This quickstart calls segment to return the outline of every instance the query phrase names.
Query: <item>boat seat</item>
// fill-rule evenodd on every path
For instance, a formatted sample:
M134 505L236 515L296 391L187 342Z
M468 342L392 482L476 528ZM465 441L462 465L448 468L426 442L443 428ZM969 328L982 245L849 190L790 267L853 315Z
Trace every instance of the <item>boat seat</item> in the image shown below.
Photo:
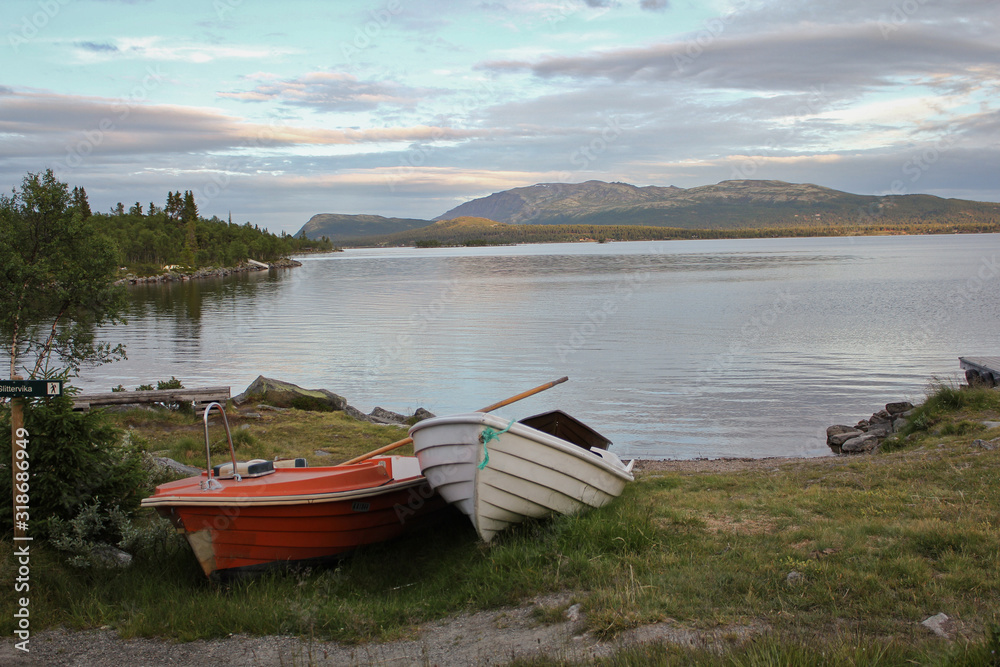
M261 459L255 459L249 461L236 463L236 471L241 477L248 478L259 477L264 475L271 474L275 472L274 462ZM213 466L214 476L221 479L230 479L234 477L232 462L229 462Z
M299 457L292 459L285 459L272 461L274 468L304 468L309 466L305 458Z

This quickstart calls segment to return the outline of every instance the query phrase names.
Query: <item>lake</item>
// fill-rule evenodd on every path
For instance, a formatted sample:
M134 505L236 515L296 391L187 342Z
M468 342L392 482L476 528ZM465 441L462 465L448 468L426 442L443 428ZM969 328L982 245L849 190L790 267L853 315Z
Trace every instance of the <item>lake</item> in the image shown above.
M128 345L128 361L86 370L76 383L88 391L106 391L120 383L128 389L176 376L187 386L230 385L236 395L259 374L336 392L365 412L377 406L408 413L421 406L437 414L471 411L566 374L571 381L498 412L515 419L558 407L577 417L616 443L611 448L624 457L656 458L826 456L825 427L835 423L852 424L893 400L921 400L931 379L959 381L958 355L997 355L1000 314L1000 235L969 235L590 243L435 249L362 249L302 258L302 268L131 289L133 303L128 325L103 330L101 337Z

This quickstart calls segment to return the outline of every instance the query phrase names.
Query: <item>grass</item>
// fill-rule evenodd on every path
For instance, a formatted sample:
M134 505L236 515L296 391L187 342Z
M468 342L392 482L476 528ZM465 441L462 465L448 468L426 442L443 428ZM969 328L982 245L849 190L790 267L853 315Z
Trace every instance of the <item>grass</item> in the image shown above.
M358 455L407 437L404 428L359 422L340 412L317 412L292 408L280 411L240 412L230 409L227 413L237 458L243 460L254 458L306 458L311 466L336 464ZM153 453L187 464L205 468L204 424L200 417L171 411L135 409L116 415L116 419ZM214 465L217 457L228 458L228 445L221 420L215 412L210 420L209 438ZM412 447L404 447L395 452L401 454L412 454Z
M125 571L72 571L42 544L32 546L32 628L113 626L124 636L163 636L183 641L236 634L292 634L354 643L408 637L415 625L461 612L522 604L551 593L569 592L582 606L587 630L608 640L640 625L666 621L697 631L732 637L713 646L681 647L663 643L627 648L599 664L811 665L998 664L1000 610L1000 451L973 445L973 440L1000 437L1000 428L986 429L980 422L1000 418L1000 392L938 387L916 412L894 451L868 456L815 459L783 464L778 468L719 473L645 472L610 506L583 515L530 523L501 535L489 546L480 545L464 517L453 517L418 535L362 550L334 567L268 575L223 586L206 581L185 544L166 536ZM312 464L341 460L402 437L401 430L361 424L337 414L292 410L255 419L233 418L235 432L245 431L238 456L306 456ZM119 418L151 447L192 465L204 465L199 423L191 416L134 411ZM918 623L941 611L953 619L957 632L955 642L941 642ZM540 606L533 615L539 625L557 622L565 608ZM12 634L13 601L0 602L0 633ZM11 590L13 566L0 569L0 588ZM12 563L12 544L0 541L0 562ZM516 664L562 664L556 659Z

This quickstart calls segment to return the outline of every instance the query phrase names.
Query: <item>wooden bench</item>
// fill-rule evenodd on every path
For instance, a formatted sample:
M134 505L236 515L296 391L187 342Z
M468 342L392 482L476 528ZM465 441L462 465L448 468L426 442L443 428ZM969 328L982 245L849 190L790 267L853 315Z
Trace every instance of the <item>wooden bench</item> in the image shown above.
M121 405L155 403L193 403L195 409L213 402L218 402L224 405L230 398L230 387L226 386L215 387L193 388L140 391L131 391L87 394L79 394L73 397L73 406L75 410L88 410L92 407L108 405Z

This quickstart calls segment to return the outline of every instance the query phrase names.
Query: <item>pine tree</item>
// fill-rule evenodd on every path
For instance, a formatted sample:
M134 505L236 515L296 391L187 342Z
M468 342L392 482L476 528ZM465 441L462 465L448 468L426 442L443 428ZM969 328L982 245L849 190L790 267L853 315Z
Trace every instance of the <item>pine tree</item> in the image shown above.
M84 187L74 187L72 193L72 207L80 212L82 219L85 220L90 217L92 213Z
M186 228L185 255L185 261L190 266L194 265L198 248L196 231L197 231L198 212L192 191L185 191L183 201L181 212L181 221Z

